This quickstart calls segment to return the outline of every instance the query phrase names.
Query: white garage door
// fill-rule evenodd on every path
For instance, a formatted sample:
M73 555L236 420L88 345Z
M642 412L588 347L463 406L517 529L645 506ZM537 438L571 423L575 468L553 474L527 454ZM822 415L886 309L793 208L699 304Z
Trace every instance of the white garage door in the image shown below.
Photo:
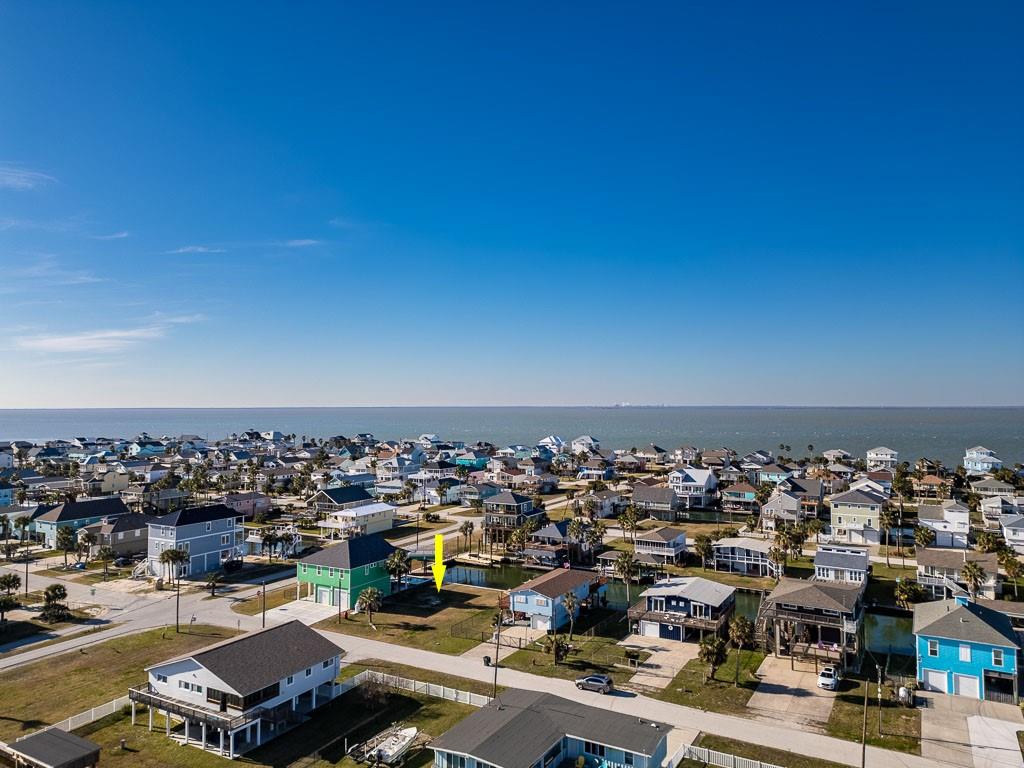
M550 630L551 622L549 618L534 615L532 623L532 627L535 629L546 631Z
M946 693L947 677L945 671L931 670L926 670L923 670L923 682L926 689L932 691L936 691Z
M641 621L641 635L645 637L652 637L656 638L659 637L659 624L656 622Z
M958 695L976 699L980 698L980 690L978 677L974 676L958 674L954 674L954 693Z
M330 587L318 586L316 594L316 602L320 604L329 605L333 605L332 594L332 590Z

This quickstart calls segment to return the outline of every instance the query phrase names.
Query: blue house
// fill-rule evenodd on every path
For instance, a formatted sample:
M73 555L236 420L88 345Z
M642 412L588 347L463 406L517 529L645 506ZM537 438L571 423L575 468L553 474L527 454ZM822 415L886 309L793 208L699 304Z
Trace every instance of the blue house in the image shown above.
M569 622L569 615L564 603L565 594L573 592L579 601L575 612L578 617L581 608L598 604L606 593L607 586L596 572L562 568L547 572L510 591L510 609L517 620L528 621L534 630L557 631Z
M629 609L630 624L633 632L642 636L681 641L695 634L702 635L706 632L722 633L735 607L735 589L720 583L699 577L676 577L662 580L643 592L640 601Z
M567 764L582 765L586 768L659 768L667 755L667 737L673 726L643 718L588 706L543 692L512 689L501 694L500 701L496 700L468 716L430 744L436 768L554 768Z
M1016 704L1019 700L1019 668L1020 640L1006 614L973 602L967 596L958 596L951 599L915 605L913 624L917 657L917 679L924 689L984 700Z
M112 496L64 503L52 508L35 518L34 526L36 534L41 538L48 549L57 549L57 531L61 528L69 528L75 533L82 528L106 520L111 520L121 515L130 514L129 510L120 497Z
M178 566L180 576L184 577L200 575L221 568L225 562L244 556L244 543L243 514L221 503L205 506L191 507L155 518L148 526L148 540L147 571L150 576L166 576L166 566L160 562L160 554L167 549L180 549L189 555L188 561Z
M14 495L15 491L14 486L4 480L0 480L0 507L8 506L12 506L14 502Z

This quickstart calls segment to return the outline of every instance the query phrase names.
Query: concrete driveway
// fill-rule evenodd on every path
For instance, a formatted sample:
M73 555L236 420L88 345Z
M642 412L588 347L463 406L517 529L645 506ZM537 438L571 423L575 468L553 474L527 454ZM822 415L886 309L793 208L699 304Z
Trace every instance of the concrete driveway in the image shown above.
M296 600L266 611L267 623L282 623L296 619L307 625L312 625L324 619L337 615L337 609L333 606L317 603L310 600Z
M787 657L776 658L768 655L759 668L757 673L761 681L746 705L753 715L759 719L788 722L794 724L816 728L823 726L829 720L836 693L817 688L817 671L812 663L794 661L791 667L791 659Z
M1024 729L1024 720L1018 707L975 700L964 697L917 690L916 695L921 705L921 751L923 757L952 764L977 768L1019 768L1024 765L1015 733Z
M633 634L617 644L623 648L648 652L651 656L643 664L629 682L636 685L662 689L668 686L685 664L698 657L699 645L694 641L681 642L656 638L648 638Z

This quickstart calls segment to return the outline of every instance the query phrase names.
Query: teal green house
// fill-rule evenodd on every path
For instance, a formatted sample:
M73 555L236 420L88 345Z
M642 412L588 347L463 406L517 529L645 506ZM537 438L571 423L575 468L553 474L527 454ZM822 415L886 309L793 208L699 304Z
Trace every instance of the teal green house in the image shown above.
M367 535L348 539L327 547L301 560L297 565L298 598L336 607L340 610L354 609L360 593L366 588L375 587L385 596L391 594L391 578L385 566L388 556L397 549L378 535Z

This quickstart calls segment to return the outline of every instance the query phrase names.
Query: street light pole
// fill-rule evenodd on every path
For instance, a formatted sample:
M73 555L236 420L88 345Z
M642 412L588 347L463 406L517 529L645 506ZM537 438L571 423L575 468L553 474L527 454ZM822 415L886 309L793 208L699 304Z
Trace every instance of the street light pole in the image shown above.
M262 627L265 628L266 606L266 582L264 579L261 583L262 601Z
M180 633L180 622L179 618L180 606L180 576L175 579L176 586L175 601L175 619L176 633Z

